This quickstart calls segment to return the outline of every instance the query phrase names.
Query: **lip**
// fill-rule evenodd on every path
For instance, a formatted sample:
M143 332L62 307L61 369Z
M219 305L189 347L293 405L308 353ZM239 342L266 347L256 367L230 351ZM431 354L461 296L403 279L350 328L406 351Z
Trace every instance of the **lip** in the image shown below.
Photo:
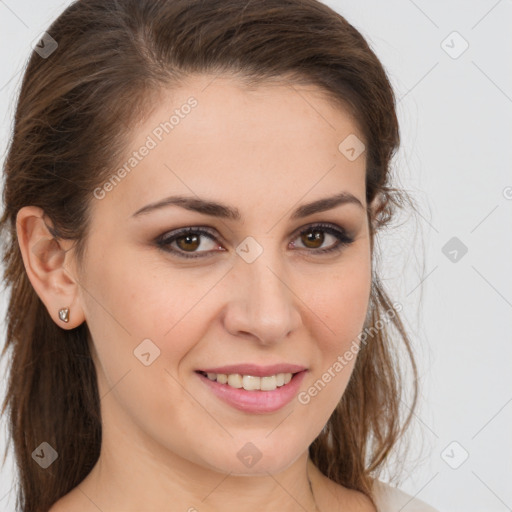
M271 391L267 391L255 390L249 391L242 388L236 388L208 379L208 377L196 371L196 374L215 395L221 400L236 409L244 412L257 414L274 412L280 409L289 403L297 394L303 379L308 371L304 370L293 375L291 380L286 384Z
M297 373L306 370L306 367L299 365L285 363L263 366L247 363L249 364L238 364L206 369L202 368L195 371L201 371L206 373L227 374L236 374L256 376L260 377L271 376L280 373Z

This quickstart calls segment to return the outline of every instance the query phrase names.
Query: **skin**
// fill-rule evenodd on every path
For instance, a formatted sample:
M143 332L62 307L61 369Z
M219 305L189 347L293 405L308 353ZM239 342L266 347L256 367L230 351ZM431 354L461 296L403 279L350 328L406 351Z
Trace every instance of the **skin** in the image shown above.
M271 83L249 89L234 77L192 76L184 87L162 93L153 113L133 130L128 153L138 149L157 126L192 95L199 103L104 199L92 198L91 228L84 267L77 268L70 240L52 241L39 208L28 206L18 212L18 237L29 279L57 325L69 330L86 321L91 334L90 346L97 371L103 427L103 441L99 460L86 479L54 505L50 511L208 511L316 510L307 479L308 471L319 510L375 510L368 499L327 479L308 459L308 446L316 439L344 392L356 359L351 360L306 406L295 399L276 412L260 414L241 412L219 400L196 375L195 369L246 362L264 365L279 362L300 363L309 369L299 389L305 392L347 350L362 330L369 302L371 279L371 252L365 197L365 153L351 162L337 148L350 133L364 139L355 121L314 87ZM244 221L222 219L172 206L133 218L132 214L144 205L178 194L218 201L239 209ZM217 240L204 237L187 251L209 255L189 260L160 249L153 241L160 235L188 226L209 226ZM297 206L344 191L355 195L364 207L349 203L300 219L289 219ZM337 252L318 254L318 250L336 245L337 239L326 231L319 243L298 232L317 222L329 223L347 231L354 241ZM234 251L250 235L263 247L263 254L249 264ZM133 351L147 337L160 349L160 356L145 367ZM254 444L263 456L253 467L245 467L236 454L248 441ZM70 306L70 321L65 325L58 317L59 308ZM186 253L188 245L182 241L171 246Z

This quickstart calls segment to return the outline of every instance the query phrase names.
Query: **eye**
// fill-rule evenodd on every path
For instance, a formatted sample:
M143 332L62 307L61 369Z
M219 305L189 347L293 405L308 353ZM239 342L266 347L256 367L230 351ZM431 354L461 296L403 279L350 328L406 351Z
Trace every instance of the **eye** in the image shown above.
M215 234L204 228L196 227L188 227L171 233L162 235L155 240L158 247L167 252L175 254L179 257L186 258L194 258L210 256L217 249L224 251L226 250L216 242ZM330 224L314 224L300 231L296 236L294 240L299 239L303 246L299 248L315 254L323 254L336 251L340 251L343 247L350 245L354 240L346 234L343 229ZM326 240L326 235L334 239L334 243L326 248L321 248ZM292 242L293 248L297 246L296 241ZM207 241L206 243L202 240L203 236ZM210 248L207 247L209 242Z
M220 247L219 244L214 243L215 239L214 235L203 228L188 227L175 232L171 232L168 236L159 237L156 241L158 246L164 250L185 258L192 258L203 257L199 254L185 254L189 252L195 253L199 247L204 248L205 243L202 242L201 238L204 237L210 242L211 248ZM204 250L198 252L209 252ZM176 244L177 248L172 246Z
M346 234L344 230L333 225L329 224L316 224L306 228L299 232L299 235L302 243L308 248L316 249L314 252L323 254L336 251L340 251L343 247L350 245L354 240ZM335 240L335 244L323 249L318 249L325 241L325 233L326 233Z

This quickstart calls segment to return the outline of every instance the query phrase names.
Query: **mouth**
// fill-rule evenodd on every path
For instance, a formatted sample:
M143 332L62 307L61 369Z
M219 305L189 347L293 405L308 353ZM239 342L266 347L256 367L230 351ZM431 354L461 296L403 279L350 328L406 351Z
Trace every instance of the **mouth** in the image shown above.
M273 391L286 385L298 374L303 372L283 372L265 376L258 376L246 374L234 373L227 374L223 373L208 372L199 370L195 372L202 375L211 381L236 389L243 389L247 391Z
M309 370L305 369L297 372L283 372L262 377L245 374L220 374L199 370L195 371L201 381L212 394L221 401L240 411L247 413L258 414L275 412L290 403L299 391L302 381Z

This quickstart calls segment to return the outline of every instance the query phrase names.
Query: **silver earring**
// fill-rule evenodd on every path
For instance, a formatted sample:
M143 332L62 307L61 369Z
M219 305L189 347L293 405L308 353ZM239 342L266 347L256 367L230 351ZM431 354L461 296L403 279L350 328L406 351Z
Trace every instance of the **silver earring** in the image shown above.
M59 310L59 318L64 322L69 322L69 308L66 307Z

